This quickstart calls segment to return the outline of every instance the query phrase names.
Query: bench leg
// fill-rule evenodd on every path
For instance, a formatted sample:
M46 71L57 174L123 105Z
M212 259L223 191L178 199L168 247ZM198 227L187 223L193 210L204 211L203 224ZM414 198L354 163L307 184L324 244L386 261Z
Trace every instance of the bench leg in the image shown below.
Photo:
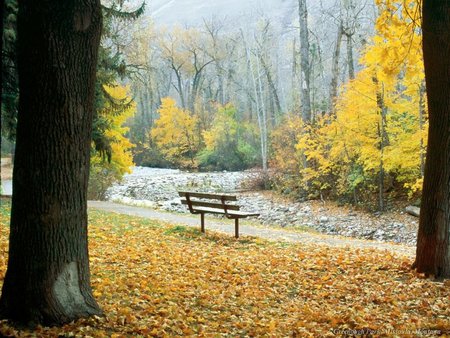
M204 213L199 214L201 215L201 232L204 233L205 233L205 224L204 217Z
M239 238L239 218L235 218L235 238Z

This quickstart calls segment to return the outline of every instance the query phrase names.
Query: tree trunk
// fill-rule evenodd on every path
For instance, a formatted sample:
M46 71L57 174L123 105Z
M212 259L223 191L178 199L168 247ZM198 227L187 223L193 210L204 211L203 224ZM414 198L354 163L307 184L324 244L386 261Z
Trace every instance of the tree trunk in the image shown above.
M420 272L440 278L450 278L450 132L450 27L450 2L446 0L423 0L423 49L429 113L429 131L423 190L417 244L416 259L413 266Z
M183 88L181 74L181 70L180 72L181 66L178 67L178 68L172 63L172 68L174 71L177 78L177 86L174 86L178 93L180 97L181 103L181 105L183 109L187 109L184 92L183 93Z
M379 169L378 182L379 196L378 203L379 211L383 211L385 209L384 196L384 182L385 178L384 157L384 150L389 144L389 139L387 131L387 108L384 102L384 89L383 84L379 85L378 79L375 75L372 79L377 88L376 99L378 110L380 114L380 121L378 124L378 128L379 146L380 156Z
M310 86L310 72L309 49L309 35L307 21L307 13L306 0L298 0L299 8L300 41L300 55L301 71L302 75L301 92L302 116L303 121L307 123L311 122L311 109Z
M43 324L63 324L79 318L102 313L91 292L87 239L87 191L93 110L95 76L102 21L100 0L60 1L56 0L41 2L28 0L19 2L18 33L18 53L20 98L13 186L8 266L0 300L0 316L26 325Z
M426 114L425 101L426 89L425 85L425 81L423 81L420 86L419 91L419 127L420 131L424 131L425 118ZM420 175L423 179L424 175L425 167L425 163L426 149L425 149L423 137L421 137L420 144Z
M267 79L271 94L272 94L275 106L274 111L276 114L280 114L282 111L280 100L279 98L277 89L272 77L270 68L266 63L262 54L261 53L260 58L261 64L264 70Z
M338 28L335 47L333 55L332 63L331 76L330 88L329 107L330 112L334 115L335 109L334 105L337 94L338 83L339 73L339 65L340 51L343 33L343 28L341 23Z
M347 44L347 59L348 67L349 79L352 80L355 78L354 60L353 53L353 40L352 42L353 33L344 33L346 34Z
M0 25L2 37L0 44L1 58L1 67L0 67L2 74L2 78L0 81L0 109L4 106L2 105L3 89L3 28L4 18L6 11L5 0L1 0L1 7L2 11L1 16L1 21ZM1 162L0 164L0 196L3 192L2 188L1 169ZM2 122L0 119L0 131L3 130L2 126ZM0 139L0 148L1 150L2 141L1 136ZM0 111L0 114L2 114L1 110Z
M256 58L256 70L258 85L257 84L258 91L256 91L256 83L255 86L255 92L257 99L259 92L260 101L259 110L257 110L258 122L259 127L260 131L261 149L262 161L262 167L264 176L268 175L267 174L268 168L268 148L267 144L268 140L267 117L267 114L264 99L264 94L262 82L261 78L262 78L261 70L259 62L259 58Z

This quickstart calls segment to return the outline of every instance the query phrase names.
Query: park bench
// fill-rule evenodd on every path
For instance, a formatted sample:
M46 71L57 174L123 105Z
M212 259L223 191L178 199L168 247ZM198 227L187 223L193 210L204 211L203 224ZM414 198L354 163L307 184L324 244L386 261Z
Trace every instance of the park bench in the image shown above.
M237 201L237 196L219 194L192 192L179 191L179 196L182 197L181 203L187 206L187 207L192 214L200 214L201 222L201 231L205 234L205 222L204 217L206 213L225 215L226 218L235 220L235 237L239 239L239 219L254 216L259 216L259 213L239 211L241 206L230 203Z

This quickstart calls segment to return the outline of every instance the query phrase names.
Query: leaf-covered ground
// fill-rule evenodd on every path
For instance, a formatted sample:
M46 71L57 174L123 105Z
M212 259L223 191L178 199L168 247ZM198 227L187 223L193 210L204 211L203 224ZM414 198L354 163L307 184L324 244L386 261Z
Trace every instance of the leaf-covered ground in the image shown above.
M450 323L450 284L428 280L410 271L410 258L393 255L385 251L333 248L319 245L275 243L247 237L237 240L229 236L209 233L205 237L195 229L161 224L147 220L90 210L90 248L93 292L105 313L105 317L86 319L58 328L39 327L34 332L17 330L0 321L0 336L41 337L73 336L87 337L258 336L282 337L287 336L330 336L363 333L379 336L398 336L439 333L449 335ZM0 219L0 284L4 277L6 266L9 209L2 204Z

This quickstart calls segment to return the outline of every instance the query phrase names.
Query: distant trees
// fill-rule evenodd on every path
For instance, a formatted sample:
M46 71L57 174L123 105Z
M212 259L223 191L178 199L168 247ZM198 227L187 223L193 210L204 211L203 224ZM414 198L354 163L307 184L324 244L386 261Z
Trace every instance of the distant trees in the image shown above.
M277 171L271 182L275 187L303 196L337 197L356 203L370 199L382 210L386 207L386 193L391 191L413 195L420 190L423 173L424 148L426 144L427 113L425 108L420 30L410 28L418 20L415 0L403 5L397 2L380 3L375 11L367 2L344 1L307 8L305 1L299 0L295 9L299 14L292 23L295 29L287 32L262 15L253 29L230 30L223 21L205 21L202 27L164 31L140 37L139 46L147 46L146 52L140 53L144 67L134 74L133 88L137 88L138 114L131 126L130 133L138 145L135 158L140 164L161 164L162 144L157 145L151 131L159 117L158 109L164 96L171 96L193 118L197 119L198 146L189 166L197 166L209 158L206 154L212 149L205 136L220 123L217 106L232 106L235 110L233 119L255 131L244 141L242 133L235 133L242 144L258 145L257 164L266 172ZM373 39L368 37L373 31L372 14L378 12ZM128 54L131 60L138 60L133 47ZM290 157L283 162L280 153ZM224 165L216 161L217 169ZM345 42L346 52L340 51Z

